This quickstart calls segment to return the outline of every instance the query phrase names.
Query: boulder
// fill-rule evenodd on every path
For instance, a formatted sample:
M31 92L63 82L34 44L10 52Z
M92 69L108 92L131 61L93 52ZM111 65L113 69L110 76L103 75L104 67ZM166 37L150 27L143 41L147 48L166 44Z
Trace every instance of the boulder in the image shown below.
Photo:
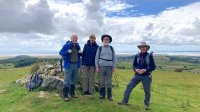
M50 91L55 90L62 91L63 87L63 79L57 78L59 77L47 76L43 76L43 81L41 85L41 87L45 90L49 90Z
M46 66L45 64L45 68L49 69L50 70L54 68L54 65L47 64Z
M50 76L56 76L58 72L54 69L50 70Z
M39 74L44 74L44 69L40 68L37 72Z
M62 72L60 72L56 74L56 76L62 79L64 79L64 73Z
M17 80L16 79L16 83L19 83L20 85L24 85L23 86L28 84L30 80L31 75Z
M44 69L44 74L47 75L51 74L49 73L49 69L47 68Z

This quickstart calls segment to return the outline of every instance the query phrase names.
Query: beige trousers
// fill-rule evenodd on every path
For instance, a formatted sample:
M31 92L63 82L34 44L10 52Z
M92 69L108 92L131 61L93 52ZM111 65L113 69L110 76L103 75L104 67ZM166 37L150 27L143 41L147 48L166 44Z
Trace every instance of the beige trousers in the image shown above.
M87 92L87 91L92 94L93 92L93 88L95 80L94 75L95 77L95 66L83 66L82 70L83 72L82 80L83 92Z

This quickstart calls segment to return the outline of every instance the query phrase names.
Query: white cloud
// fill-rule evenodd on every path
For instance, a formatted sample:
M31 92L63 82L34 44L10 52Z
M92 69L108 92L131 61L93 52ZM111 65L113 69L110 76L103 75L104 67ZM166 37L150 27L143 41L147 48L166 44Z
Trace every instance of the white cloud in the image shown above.
M79 35L79 39L81 44L85 43L91 33L96 34L98 42L100 43L100 36L103 34L110 34L113 38L113 46L117 46L117 50L121 52L126 49L119 47L128 44L129 48L133 47L137 43L141 41L146 41L154 45L176 45L174 44L183 45L200 45L200 3L195 3L178 8L170 8L157 15L144 16L138 17L119 17L115 16L111 17L106 17L106 13L123 11L128 8L132 7L135 5L130 5L123 2L119 2L119 0L114 0L112 3L111 0L83 0L83 2L59 1L51 0L47 2L44 0L37 0L35 1L29 0L25 2L21 1L1 0L0 3L0 43L1 51L26 52L32 51L36 52L47 51L58 51L65 42L70 36L70 35L75 33Z
M139 41L147 41L153 44L177 44L192 45L194 44L199 45L200 43L200 32L199 34L200 28L200 3L195 3L193 4L175 9L165 11L160 13L161 14L151 16L135 17L127 17L125 18L121 17L107 18L106 20L108 25L104 27L107 28L108 33L112 34L115 38L114 40L117 44L118 42L125 43L136 43Z
M49 34L53 32L55 30L52 21L54 15L53 14L49 9L47 2L45 0L41 0L38 2L34 4L31 4L27 6L23 0L1 0L0 3L1 7L0 5L0 32L19 33L24 33L35 32Z
M125 9L132 7L134 6L129 4L128 4L124 2L117 0L106 0L106 2L104 6L103 6L107 12L118 12Z

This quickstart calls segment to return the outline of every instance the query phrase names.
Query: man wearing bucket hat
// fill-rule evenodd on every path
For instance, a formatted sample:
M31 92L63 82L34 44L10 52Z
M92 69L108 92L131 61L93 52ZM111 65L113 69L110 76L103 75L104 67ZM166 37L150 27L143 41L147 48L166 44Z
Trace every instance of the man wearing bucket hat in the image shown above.
M150 90L152 79L152 78L151 74L154 69L155 71L155 64L152 53L150 53L146 52L150 49L150 46L145 42L141 42L137 47L139 48L141 52L136 55L135 56L133 63L133 70L135 74L135 75L128 84L124 93L124 97L122 101L118 103L120 105L124 105L128 104L129 99L131 91L137 86L139 82L142 82L143 88L145 93L145 97L144 101L145 109L147 110L149 109L150 101Z
M112 96L112 72L114 72L116 67L116 61L114 48L111 46L110 45L111 41L112 43L112 37L109 35L102 35L101 39L103 43L103 45L98 48L95 59L96 72L98 72L100 76L100 99L105 99L106 93L106 87L105 82L107 82L107 98L109 101L113 101Z

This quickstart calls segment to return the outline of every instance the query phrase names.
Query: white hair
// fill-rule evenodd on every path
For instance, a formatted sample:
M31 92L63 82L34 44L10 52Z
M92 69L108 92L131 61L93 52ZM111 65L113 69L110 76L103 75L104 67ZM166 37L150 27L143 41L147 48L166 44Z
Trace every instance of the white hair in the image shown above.
M73 34L72 36L71 34L71 39L75 38L73 37L78 37L78 35Z

